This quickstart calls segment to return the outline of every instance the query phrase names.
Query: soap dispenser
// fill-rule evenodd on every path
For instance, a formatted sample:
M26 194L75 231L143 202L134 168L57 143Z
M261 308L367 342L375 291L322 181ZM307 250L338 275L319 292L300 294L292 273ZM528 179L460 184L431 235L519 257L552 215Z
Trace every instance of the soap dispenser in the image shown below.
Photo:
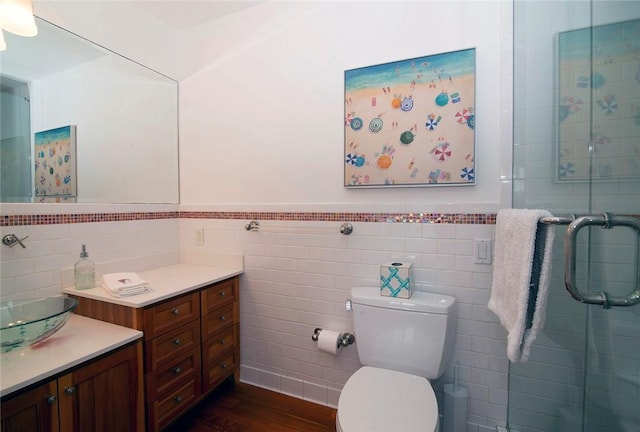
M95 288L95 263L90 259L84 243L82 246L82 251L80 254L80 260L75 263L74 270L75 289L80 290Z

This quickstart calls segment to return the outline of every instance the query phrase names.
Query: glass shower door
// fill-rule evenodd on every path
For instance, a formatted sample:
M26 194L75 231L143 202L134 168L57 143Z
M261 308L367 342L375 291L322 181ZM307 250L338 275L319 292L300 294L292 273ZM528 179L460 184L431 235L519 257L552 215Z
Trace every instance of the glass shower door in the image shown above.
M640 218L640 1L563 1L514 1L514 153L513 208L546 208L556 215L601 215L605 212ZM557 226L552 277L544 330L534 345L529 363L510 364L508 425L511 431L523 432L554 431L623 432L640 431L640 305L607 309L574 301L564 289L563 244L566 226ZM622 297L634 291L640 281L639 265L640 248L637 233L626 226L608 229L589 227L579 231L577 238L576 284L584 294Z
M31 202L32 190L32 168L30 126L30 105L27 85L0 75L0 195L0 202Z

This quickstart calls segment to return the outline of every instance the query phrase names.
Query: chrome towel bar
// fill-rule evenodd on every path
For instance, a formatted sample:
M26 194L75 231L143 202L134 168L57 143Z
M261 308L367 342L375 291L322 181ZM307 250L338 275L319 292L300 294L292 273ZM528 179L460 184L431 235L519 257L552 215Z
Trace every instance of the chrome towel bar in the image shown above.
M558 225L568 225L564 239L564 280L566 289L575 300L583 303L601 305L606 309L615 306L630 306L640 303L640 264L636 266L636 279L635 290L626 297L611 296L603 291L595 295L586 295L579 290L576 283L576 244L579 230L587 226L599 226L603 229L611 229L617 226L625 226L634 230L640 238L640 219L622 216L616 216L610 213L605 213L601 216L590 215L578 217L545 217L540 219L540 223Z
M313 234L318 233L328 234L334 232L332 228L320 228L316 229L310 228L300 228L281 226L270 226L265 229L272 232L297 233ZM350 235L353 231L353 224L346 222L339 227L339 233L345 235ZM244 230L256 232L260 230L260 222L256 220L253 220L246 224Z

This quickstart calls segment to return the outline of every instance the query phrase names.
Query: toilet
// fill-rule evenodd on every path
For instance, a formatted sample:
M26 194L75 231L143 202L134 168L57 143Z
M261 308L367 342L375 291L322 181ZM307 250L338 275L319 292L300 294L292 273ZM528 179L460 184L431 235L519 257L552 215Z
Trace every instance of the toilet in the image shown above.
M434 432L438 430L438 409L436 397L429 380L438 379L445 371L452 351L456 320L455 298L443 295L414 291L410 299L380 296L380 287L356 287L351 289L351 301L357 350L362 366L346 382L339 397L336 421L337 432L373 432L377 431L400 432Z

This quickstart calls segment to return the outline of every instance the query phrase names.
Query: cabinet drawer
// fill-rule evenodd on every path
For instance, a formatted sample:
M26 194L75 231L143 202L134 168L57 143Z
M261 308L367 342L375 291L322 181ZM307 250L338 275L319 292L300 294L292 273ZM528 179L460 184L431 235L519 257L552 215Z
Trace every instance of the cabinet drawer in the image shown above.
M167 362L170 359L188 351L200 345L200 327L198 321L194 321L147 342L146 343L145 367L147 372L151 372L157 369L159 364Z
M232 303L235 298L234 289L237 278L233 278L220 282L201 291L202 313L203 316L208 314L224 304Z
M235 370L235 356L233 350L212 360L207 366L203 368L203 380L202 391L206 392L220 383L229 376L233 374Z
M185 324L198 318L200 314L199 292L190 294L179 297L162 303L156 306L144 310L144 338L148 340L163 334L181 325Z
M234 304L229 304L215 310L211 313L203 317L202 318L202 338L205 340L217 333L222 329L233 325L235 321L234 316Z
M211 359L218 357L223 352L235 346L234 331L234 327L229 327L215 334L207 340L202 342L202 358L204 364L209 364Z
M164 363L158 365L156 370L146 375L147 396L150 401L157 399L160 395L179 386L183 382L193 377L200 372L200 350L196 347L189 351Z
M153 430L159 430L165 426L193 404L201 394L199 381L195 378L169 394L164 398L153 403L150 407L149 417Z

